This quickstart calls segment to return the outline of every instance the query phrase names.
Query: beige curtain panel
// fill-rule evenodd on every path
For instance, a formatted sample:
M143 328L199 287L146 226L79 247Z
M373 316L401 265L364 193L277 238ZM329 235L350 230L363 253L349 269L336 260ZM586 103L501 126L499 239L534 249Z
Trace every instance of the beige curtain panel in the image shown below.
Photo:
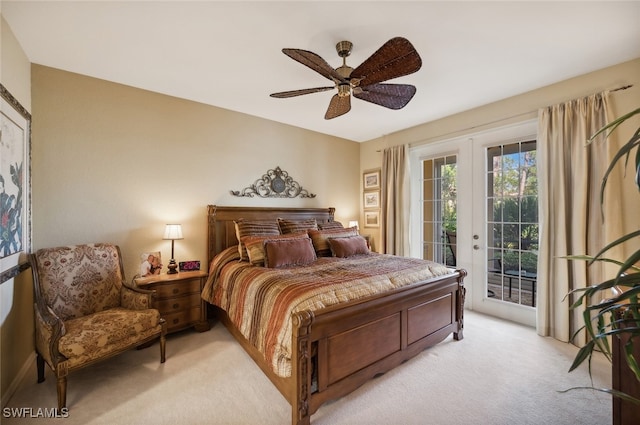
M595 255L604 245L623 233L618 219L604 220L601 212L600 191L601 181L618 143L613 138L597 140L587 145L587 140L611 119L608 91L541 109L538 115L538 161L540 244L538 264L538 280L537 333L543 336L549 336L562 341L570 341L580 327L582 310L571 310L570 306L576 297L567 297L570 291L602 281L607 271L599 264L589 266L583 261L571 261L561 257L571 255ZM621 173L614 173L609 180L605 197L609 199L620 199L619 186L622 178ZM578 345L585 344L585 334L580 334L572 341ZM605 209L604 216L613 217L618 215Z
M385 253L403 256L409 256L409 194L408 145L399 145L384 150L381 177L381 202L382 244Z

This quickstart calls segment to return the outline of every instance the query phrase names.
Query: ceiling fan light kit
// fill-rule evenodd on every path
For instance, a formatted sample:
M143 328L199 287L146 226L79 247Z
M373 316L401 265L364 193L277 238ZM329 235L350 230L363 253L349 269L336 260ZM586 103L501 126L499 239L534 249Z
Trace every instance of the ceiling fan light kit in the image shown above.
M419 70L422 64L421 58L411 43L403 37L395 37L388 41L360 65L355 69L347 66L346 59L351 53L353 45L350 41L342 41L336 44L336 52L343 60L342 66L334 69L320 56L312 52L300 49L282 48L283 53L295 60L317 72L333 82L334 86L319 87L274 93L269 96L276 98L286 98L337 89L337 93L332 97L324 119L332 119L351 111L351 95L359 99L391 109L397 110L406 106L416 93L416 87L406 84L383 84L384 81L411 74Z

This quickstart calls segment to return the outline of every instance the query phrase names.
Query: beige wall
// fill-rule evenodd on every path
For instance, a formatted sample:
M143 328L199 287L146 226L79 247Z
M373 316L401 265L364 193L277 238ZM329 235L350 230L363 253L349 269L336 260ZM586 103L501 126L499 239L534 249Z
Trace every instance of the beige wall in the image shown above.
M34 248L100 241L117 243L123 251L126 277L130 279L137 273L140 254L148 250L160 251L165 265L170 258L170 242L161 240L165 223L182 223L184 239L175 242L175 260L206 260L206 204L231 205L335 207L337 219L348 220L358 216L359 187L358 182L359 143L323 135L222 109L41 66L32 67L33 122L33 220ZM316 197L312 199L295 198L287 199L238 198L231 195L229 190L240 190L252 184L268 170L280 167Z
M2 405L4 406L20 377L26 373L26 363L33 354L34 327L33 322L33 296L31 274L26 271L14 278L1 284L0 289L0 390L2 396ZM31 112L30 65L29 61L4 19L0 17L0 82L24 108Z
M447 139L536 118L538 109L605 90L612 89L631 84L632 88L612 94L612 102L615 115L619 116L640 106L640 59L628 62L577 77L506 99L402 131L363 143L360 152L360 167L362 171L382 166L382 149L401 144L409 144L415 146ZM635 173L630 164L625 183L625 196L623 200L622 218L627 232L638 229L637 212L640 208L640 198L631 178ZM620 129L619 136L626 140L631 136L632 130L640 125L640 116ZM373 232L369 229L363 229L375 240L379 240L379 232Z

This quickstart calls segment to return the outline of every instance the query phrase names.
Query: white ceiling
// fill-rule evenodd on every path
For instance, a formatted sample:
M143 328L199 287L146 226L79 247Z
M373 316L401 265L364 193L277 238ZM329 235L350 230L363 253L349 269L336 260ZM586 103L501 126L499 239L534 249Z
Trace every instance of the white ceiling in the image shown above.
M1 0L0 10L31 62L224 108L359 142L370 140L384 135L525 92L592 71L640 57L640 1L615 2L609 1L532 2L334 1L251 1L164 1L50 1ZM355 44L346 64L355 68L390 38L397 36L408 38L422 57L423 65L417 73L388 82L416 85L418 93L404 109L394 111L353 98L351 112L329 121L323 119L333 91L280 100L268 96L274 92L330 85L330 81L281 53L283 47L306 49L317 53L336 68L342 64L334 45L344 39Z

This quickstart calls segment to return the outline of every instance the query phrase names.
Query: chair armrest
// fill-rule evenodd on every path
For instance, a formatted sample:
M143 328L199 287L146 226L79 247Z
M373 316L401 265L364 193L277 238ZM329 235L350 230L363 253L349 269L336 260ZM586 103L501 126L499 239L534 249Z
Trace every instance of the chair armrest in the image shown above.
M40 354L49 365L54 369L60 357L58 346L59 339L66 333L64 322L55 314L51 308L36 301L34 305L35 314L36 346Z
M124 281L121 292L121 305L126 308L134 310L150 309L152 305L152 300L156 295L155 290L148 290L133 286L131 286Z

